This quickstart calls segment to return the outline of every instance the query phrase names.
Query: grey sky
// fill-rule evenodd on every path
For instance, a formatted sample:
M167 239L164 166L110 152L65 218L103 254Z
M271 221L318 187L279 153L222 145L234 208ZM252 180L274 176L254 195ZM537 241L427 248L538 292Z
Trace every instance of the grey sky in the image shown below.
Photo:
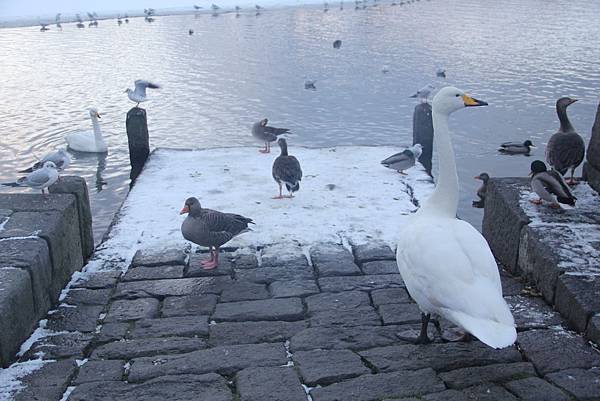
M194 0L105 0L101 1L93 0L0 0L0 18L13 17L31 17L53 15L59 12L64 14L83 13L87 11L95 11L99 13L107 11L121 11L142 10L149 7L158 8L183 7L194 5ZM202 1L196 0L199 4L206 5L206 0Z

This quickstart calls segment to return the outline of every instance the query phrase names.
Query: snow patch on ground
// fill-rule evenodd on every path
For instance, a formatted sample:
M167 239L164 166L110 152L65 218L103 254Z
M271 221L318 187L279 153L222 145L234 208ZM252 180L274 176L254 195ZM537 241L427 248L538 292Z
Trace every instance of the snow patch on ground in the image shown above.
M583 182L571 189L577 198L576 207L560 210L550 208L547 204L541 205L534 205L529 201L538 197L529 190L521 190L520 197L520 205L530 219L530 227L544 230L547 234L545 240L552 248L556 250L560 258L559 265L567 270L568 274L579 275L600 275L600 268L597 263L600 258L600 226L596 217L600 206L600 197L587 183Z
M46 364L55 361L36 359L18 363L16 363L5 369L0 369L0 401L9 401L13 400L13 396L19 391L24 388L21 382L21 379L29 375L42 367Z

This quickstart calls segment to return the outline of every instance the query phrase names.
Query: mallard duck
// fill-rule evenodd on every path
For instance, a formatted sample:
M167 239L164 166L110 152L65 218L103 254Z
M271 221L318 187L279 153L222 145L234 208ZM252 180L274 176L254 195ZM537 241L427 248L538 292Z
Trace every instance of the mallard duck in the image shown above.
M512 314L502 295L502 288L497 263L484 237L471 224L456 218L459 195L459 189L456 165L448 124L449 114L466 107L483 106L488 103L474 99L461 90L454 87L445 87L438 92L432 103L432 116L434 131L434 141L439 157L439 178L434 192L421 208L402 227L397 249L397 262L400 273L412 298L416 301L422 312L421 334L415 339L405 339L420 344L430 343L427 328L432 313L448 320L493 348L504 348L514 343L517 335Z
M482 181L482 185L478 188L477 193L477 195L480 199L472 202L472 206L478 208L483 208L485 203L485 198L487 190L487 185L490 178L488 174L484 172L474 177L474 179Z
M414 166L422 153L422 147L419 143L412 146L381 161L381 164L386 167L397 171L401 174L406 175L404 171Z
M546 165L543 161L537 160L531 163L531 171L529 175L531 176L531 188L540 198L531 202L538 205L543 203L543 201L549 202L551 207L556 208L560 208L561 203L566 205L575 206L576 197L572 193L560 174L555 170L548 171Z
M529 154L532 148L536 148L530 140L527 140L522 143L516 142L506 142L502 143L498 149L498 151L502 153L513 154Z

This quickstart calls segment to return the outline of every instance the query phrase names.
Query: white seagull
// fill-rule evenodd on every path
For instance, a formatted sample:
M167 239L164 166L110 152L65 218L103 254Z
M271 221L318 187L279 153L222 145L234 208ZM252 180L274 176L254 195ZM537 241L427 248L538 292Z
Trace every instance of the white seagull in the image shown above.
M58 171L62 171L66 169L69 165L71 161L71 157L66 150L62 148L56 151L46 154L41 160L37 162L31 167L27 169L19 171L19 173L29 173L35 170L37 170L43 167L47 161L53 162L55 166Z
M52 161L48 161L44 163L43 167L32 172L26 176L20 178L13 183L4 183L3 186L20 187L29 187L35 189L40 189L44 195L44 189L52 185L58 180L59 176L56 166Z
M423 103L427 103L428 99L428 98L431 94L431 92L436 89L433 85L429 84L427 84L427 85L418 90L415 94L411 95L410 98L417 98Z
M139 106L139 103L147 101L146 88L156 89L160 88L160 86L145 80L137 80L133 83L135 83L135 90L128 88L123 92L128 94L128 98L132 101L138 104L135 106Z

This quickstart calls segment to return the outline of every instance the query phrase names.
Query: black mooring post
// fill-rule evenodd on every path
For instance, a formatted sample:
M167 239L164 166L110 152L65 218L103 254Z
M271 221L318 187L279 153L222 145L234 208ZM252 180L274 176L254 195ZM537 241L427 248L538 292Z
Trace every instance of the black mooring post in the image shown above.
M422 153L418 161L424 166L428 174L431 175L432 165L433 135L432 112L432 106L428 103L421 103L415 106L413 117L413 145L418 143L422 145Z
M127 114L126 123L126 127L128 139L131 169L130 176L131 181L130 186L132 186L138 176L141 172L149 154L149 138L146 113L145 109L134 107Z

